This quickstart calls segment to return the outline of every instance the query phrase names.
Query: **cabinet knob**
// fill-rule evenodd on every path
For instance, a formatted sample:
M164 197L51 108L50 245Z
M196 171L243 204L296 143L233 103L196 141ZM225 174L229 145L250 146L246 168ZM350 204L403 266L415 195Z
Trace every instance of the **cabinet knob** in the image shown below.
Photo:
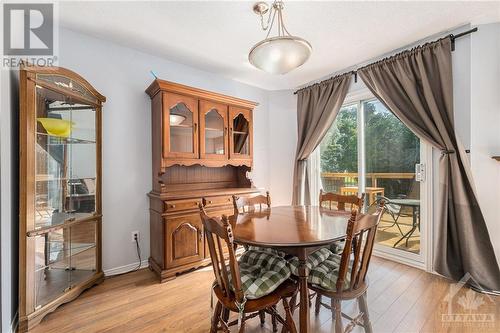
M211 200L209 200L208 203L211 204L214 202Z
M170 208L174 208L177 206L174 204L170 204L170 206L169 204Z

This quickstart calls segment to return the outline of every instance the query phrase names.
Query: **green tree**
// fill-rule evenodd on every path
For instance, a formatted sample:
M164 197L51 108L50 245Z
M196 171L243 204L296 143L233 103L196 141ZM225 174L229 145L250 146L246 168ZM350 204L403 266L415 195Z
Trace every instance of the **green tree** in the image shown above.
M399 173L414 172L414 165L419 162L420 149L419 145L420 141L398 118L389 111L378 101L364 102L365 160L367 173ZM357 106L350 106L342 108L332 126L325 137L320 146L322 172L357 172L358 159L357 144ZM379 180L379 186L386 187L386 194L397 194L407 192L410 182L397 180Z
M320 147L321 159L321 168L323 172L357 172L357 115L355 106L341 109L334 123L328 132Z

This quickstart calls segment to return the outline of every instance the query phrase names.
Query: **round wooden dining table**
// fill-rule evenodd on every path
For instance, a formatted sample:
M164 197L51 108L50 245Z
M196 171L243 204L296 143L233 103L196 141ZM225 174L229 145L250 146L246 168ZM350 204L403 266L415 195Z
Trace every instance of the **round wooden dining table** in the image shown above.
M350 212L333 210L316 206L278 206L239 214L232 217L234 241L242 245L253 245L277 249L291 255L298 257L299 261L298 273L300 300L299 327L301 333L309 332L309 295L307 282L308 274L306 267L307 256L313 252L324 246L345 238L348 221L350 217Z

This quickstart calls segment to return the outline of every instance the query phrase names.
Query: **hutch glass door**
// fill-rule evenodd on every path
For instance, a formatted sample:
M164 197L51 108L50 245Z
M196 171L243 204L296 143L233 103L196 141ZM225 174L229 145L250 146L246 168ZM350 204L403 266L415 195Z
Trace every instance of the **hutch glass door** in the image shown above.
M186 96L164 93L164 103L166 103L164 119L164 157L169 158L198 158L198 141L197 137L198 115L198 105L197 100Z
M229 121L230 131L230 153L232 159L246 159L250 158L251 152L251 139L250 112L247 110L234 108L230 108L230 117Z
M227 106L206 101L200 101L200 158L215 159L227 159L228 154L227 147Z

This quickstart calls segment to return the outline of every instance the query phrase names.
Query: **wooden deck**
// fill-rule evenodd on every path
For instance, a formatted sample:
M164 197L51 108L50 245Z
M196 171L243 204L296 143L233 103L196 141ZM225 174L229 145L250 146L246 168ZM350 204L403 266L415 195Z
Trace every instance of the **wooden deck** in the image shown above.
M117 277L106 279L104 283L85 292L76 300L59 308L47 317L32 332L37 333L62 332L115 332L119 333L138 332L208 332L209 326L210 295L209 290L214 277L210 267L179 276L176 280L161 284L157 283L152 273L147 269ZM463 323L454 323L454 326L442 321L442 314L448 311L446 297L449 293L449 282L442 278L405 265L374 257L370 269L370 286L368 292L368 301L374 332L480 332L485 333L500 331L500 298L492 298L472 292L472 296L480 306L473 311L468 309L467 313L480 313L493 314L496 320L485 327L472 326L468 327ZM330 311L323 308L319 316L311 315L312 332L324 333L333 331ZM247 332L254 333L271 332L269 317L265 325L261 328L258 319L250 320ZM355 314L356 304L352 302L343 302L343 308L346 313ZM453 313L464 310L453 299ZM358 326L353 332L363 332ZM455 298L463 297L457 294Z
M384 214L377 231L376 238L377 243L388 247L392 247L402 236L396 225L393 225L393 220L389 214ZM405 240L401 241L395 248L398 249L415 253L420 253L420 233L418 229L417 229L410 238L407 247ZM400 226L403 233L407 232L411 229L412 225L412 217L405 216L401 216L398 220Z

